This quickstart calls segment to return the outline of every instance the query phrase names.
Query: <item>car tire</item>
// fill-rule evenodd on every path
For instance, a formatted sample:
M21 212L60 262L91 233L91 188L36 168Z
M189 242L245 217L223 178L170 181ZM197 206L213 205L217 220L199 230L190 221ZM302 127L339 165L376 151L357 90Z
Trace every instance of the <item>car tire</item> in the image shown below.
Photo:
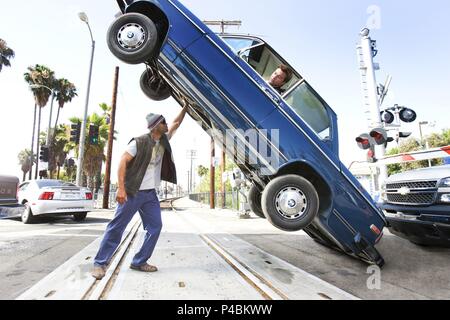
M261 206L261 199L262 195L258 188L257 187L253 185L250 189L248 193L248 200L250 207L251 211L259 217L265 219L266 219Z
M140 81L140 85L142 90L149 99L156 101L162 101L170 97L172 93L172 89L164 79L152 68L148 68L142 75Z
M85 213L77 213L73 215L73 220L77 222L80 222L85 220L87 216L87 215L86 211Z
M318 214L319 206L319 199L318 194L311 182L300 176L296 175L285 175L272 180L266 187L262 195L262 209L265 216L273 225L282 230L287 231L298 231L303 229L309 225Z
M36 219L36 218L33 214L31 208L28 203L25 203L25 208L23 212L22 211L21 219L24 224L31 224L35 223Z
M129 13L121 16L112 23L107 33L107 43L112 54L122 61L129 64L139 64L149 61L160 53L157 53L158 33L154 22L145 15L137 13Z

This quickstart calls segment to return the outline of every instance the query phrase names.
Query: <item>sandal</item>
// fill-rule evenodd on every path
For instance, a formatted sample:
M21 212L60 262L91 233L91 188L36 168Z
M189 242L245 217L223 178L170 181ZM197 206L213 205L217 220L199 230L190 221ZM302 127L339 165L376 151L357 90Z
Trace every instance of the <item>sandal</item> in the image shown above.
M140 266L135 266L131 265L130 267L132 270L141 271L139 272L153 273L158 271L157 267L147 264Z

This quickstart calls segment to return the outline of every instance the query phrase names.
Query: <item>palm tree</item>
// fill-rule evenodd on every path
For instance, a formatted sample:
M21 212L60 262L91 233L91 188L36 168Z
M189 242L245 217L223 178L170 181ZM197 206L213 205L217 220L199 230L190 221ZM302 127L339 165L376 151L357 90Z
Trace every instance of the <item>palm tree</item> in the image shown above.
M33 128L32 141L32 151L34 147L35 130L36 124L36 110L39 105L38 127L36 132L40 133L41 115L41 109L46 106L50 97L51 93L45 86L53 89L55 82L54 72L47 67L42 65L36 65L33 67L28 67L28 71L24 75L24 79L28 84L30 86L37 86L35 87L30 87L35 99L35 111ZM39 135L38 135L37 148L36 154L40 153L39 152ZM37 178L38 166L36 166L35 180ZM31 170L29 179L31 179Z
M0 39L0 73L2 70L3 66L11 67L10 60L10 59L15 57L15 53L12 49L8 47L6 42L2 39Z
M68 151L66 147L69 141L68 133L68 129L65 125L61 125L54 130L54 134L49 147L49 160L48 167L50 179L53 179L55 171L57 175L57 179L59 179L60 172L60 168L63 166L65 161L67 157Z
M58 102L58 108L57 115L55 123L54 128L57 128L60 112L60 110L64 108L65 103L70 103L74 97L78 96L77 91L75 85L66 79L62 78L63 79L58 79L55 83L56 99Z
M26 179L26 174L30 171L32 170L31 159L31 151L28 149L27 149L20 151L20 153L18 155L19 164L21 167L22 172L23 170L23 177L22 181L25 181Z

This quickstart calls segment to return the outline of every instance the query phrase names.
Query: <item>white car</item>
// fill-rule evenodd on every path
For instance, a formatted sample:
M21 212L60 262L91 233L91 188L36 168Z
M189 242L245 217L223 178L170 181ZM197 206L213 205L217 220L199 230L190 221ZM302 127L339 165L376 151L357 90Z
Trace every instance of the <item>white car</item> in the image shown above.
M83 221L86 217L88 212L92 211L94 207L93 194L89 189L85 188L79 187L71 183L57 180L33 180L20 183L18 193L19 203L26 205L22 215L22 221L26 224L34 222L36 216L45 215L73 215L74 221Z

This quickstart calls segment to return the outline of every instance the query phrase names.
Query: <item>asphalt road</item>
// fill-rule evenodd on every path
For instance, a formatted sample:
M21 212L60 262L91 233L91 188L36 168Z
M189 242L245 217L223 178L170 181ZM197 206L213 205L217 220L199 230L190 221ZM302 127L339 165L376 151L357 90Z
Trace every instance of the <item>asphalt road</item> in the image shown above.
M405 299L450 299L450 249L419 247L407 241L392 235L387 232L377 248L386 260L386 266L380 271L369 269L368 265L353 258L325 247L315 242L302 232L286 233L274 228L267 222L254 216L247 220L240 220L235 213L194 208L184 208L194 214L213 232L223 232L232 234L269 253L362 299L377 300L386 299L390 300ZM77 223L69 219L47 219L33 225L24 225L18 220L0 220L0 299L14 299L103 234L106 225L113 216L113 212L105 213L98 212L90 214L85 222Z
M84 248L100 236L113 215L113 212L94 212L89 214L85 221L80 223L75 222L70 218L40 218L37 224L25 225L19 220L0 220L0 300L7 300L14 299Z
M377 247L387 262L379 274L379 286L372 276L376 275L374 270L368 268L366 264L320 245L308 238L288 235L265 236L247 235L238 235L244 240L344 290L362 299L377 300L407 300L450 299L450 249L426 248L417 246L392 235L387 235Z

